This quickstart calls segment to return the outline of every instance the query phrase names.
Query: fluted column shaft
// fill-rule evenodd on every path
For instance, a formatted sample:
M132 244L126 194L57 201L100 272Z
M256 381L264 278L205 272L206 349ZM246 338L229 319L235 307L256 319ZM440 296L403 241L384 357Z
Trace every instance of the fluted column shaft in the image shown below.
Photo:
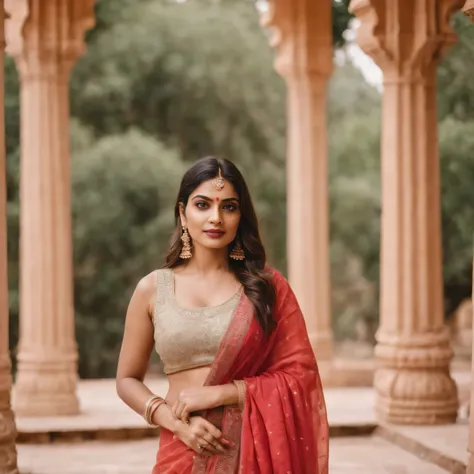
M332 71L333 50L332 43L331 3L308 0L275 0L270 3L270 10L263 16L262 23L276 29L272 45L277 49L276 70L285 79L287 86L288 143L287 152L287 260L289 279L305 316L311 342L319 361L331 360L333 352L331 321L327 163L326 86Z
M15 56L21 81L21 180L20 287L20 336L18 360L18 371L15 389L15 408L18 414L26 416L75 414L79 410L76 392L77 368L77 350L74 331L73 284L71 231L70 188L69 112L68 84L70 72L83 47L81 25L90 14L92 6L64 0L23 0L22 5L27 12L23 27L12 33L13 43L10 52Z
M373 381L377 393L376 410L380 418L389 422L409 424L433 424L455 421L458 405L456 386L449 373L449 366L452 355L448 333L444 325L441 244L440 197L435 79L440 52L455 39L449 28L449 1L425 0L398 0L391 2L352 0L351 7L360 18L359 44L383 69L384 78L381 157L382 163L381 318L377 337L376 356L379 364Z
M18 474L17 463L17 457L15 445L16 431L14 417L10 403L10 397L12 385L11 368L9 349L9 316L8 293L7 261L7 224L6 201L7 197L6 182L4 107L4 56L3 51L5 46L4 35L4 29L5 15L3 1L0 1L0 47L1 51L0 58L0 474Z

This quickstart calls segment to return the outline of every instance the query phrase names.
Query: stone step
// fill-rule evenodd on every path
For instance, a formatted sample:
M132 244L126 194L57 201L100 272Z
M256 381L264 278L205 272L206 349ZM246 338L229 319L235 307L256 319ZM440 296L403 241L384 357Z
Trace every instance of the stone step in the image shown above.
M435 426L406 426L380 425L374 430L374 434L411 453L421 459L426 460L446 470L452 474L465 474L468 461L468 425L467 420L462 420L455 424Z
M74 444L29 445L18 445L19 465L23 474L94 474L146 474L150 472L154 463L158 444L158 439L149 439L134 441L108 442L91 441ZM332 439L330 447L330 474L445 474L449 472L425 460L421 459L378 436L368 437L342 437Z

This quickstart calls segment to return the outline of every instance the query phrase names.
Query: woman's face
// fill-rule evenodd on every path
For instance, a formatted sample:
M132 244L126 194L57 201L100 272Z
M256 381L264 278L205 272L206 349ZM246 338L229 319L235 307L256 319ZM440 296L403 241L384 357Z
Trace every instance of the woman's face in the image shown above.
M193 242L194 246L202 246L206 248L219 249L226 247L235 239L237 232L241 216L238 196L232 184L225 180L223 189L219 190L213 185L212 180L208 180L199 185L191 194L189 198L184 213L182 206L180 210L181 222L183 226L187 228Z

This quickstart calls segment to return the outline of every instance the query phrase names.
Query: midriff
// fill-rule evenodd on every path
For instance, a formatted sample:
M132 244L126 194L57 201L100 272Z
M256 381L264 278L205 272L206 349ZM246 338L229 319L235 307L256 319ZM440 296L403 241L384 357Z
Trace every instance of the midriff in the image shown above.
M185 389L194 388L203 386L210 371L210 366L203 366L205 367L200 367L182 371L168 375L169 389L165 398L168 404L173 405L178 398L180 392Z

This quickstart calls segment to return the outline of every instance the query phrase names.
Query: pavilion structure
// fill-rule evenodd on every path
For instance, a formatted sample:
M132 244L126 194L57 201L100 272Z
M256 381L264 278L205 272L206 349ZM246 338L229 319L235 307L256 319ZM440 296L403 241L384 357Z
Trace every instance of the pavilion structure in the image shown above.
M456 386L450 374L451 349L448 332L443 321L443 301L437 122L435 81L437 67L445 51L457 40L449 22L452 14L462 8L466 14L474 18L474 0L352 0L350 10L359 18L358 43L383 71L381 170L382 174L382 215L380 324L375 352L377 367L374 376L377 416L385 422L403 424L429 424L452 423L456 418L458 403ZM12 387L11 365L8 349L8 314L6 196L3 92L0 96L0 295L0 474L17 474L14 413L20 416L75 415L80 409L76 392L78 351L74 332L73 282L70 195L69 96L69 74L84 50L84 33L94 22L94 0L4 0L0 6L0 37L8 55L15 57L21 84L21 141L20 336L13 410L10 403ZM331 1L299 0L268 0L268 10L262 14L262 25L273 30L271 44L276 50L275 69L286 80L288 125L287 176L288 235L287 254L289 278L305 315L311 341L321 367L330 370L334 360L331 324L327 163L326 90L333 66ZM474 458L474 433L469 446ZM0 84L3 91L3 67Z

